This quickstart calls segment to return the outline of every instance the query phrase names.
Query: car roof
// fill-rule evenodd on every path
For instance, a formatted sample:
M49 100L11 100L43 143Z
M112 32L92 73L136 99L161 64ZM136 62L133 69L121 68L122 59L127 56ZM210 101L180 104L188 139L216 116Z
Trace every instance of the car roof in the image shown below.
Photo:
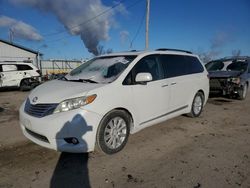
M0 64L20 64L33 65L31 62L21 62L23 61L19 62L12 62L4 61L0 61Z
M191 53L193 52L186 51L184 50L174 49L170 49L160 48L162 49L142 51L138 51L134 50L125 52L112 53L98 56L99 57L104 57L121 56L136 56L144 54L146 55L155 54L169 54L182 55L197 56Z
M230 62L235 61L237 62L238 60L240 62L241 61L250 62L250 57L248 56L239 56L237 57L226 57L219 59L209 61L212 62L225 62L232 61Z

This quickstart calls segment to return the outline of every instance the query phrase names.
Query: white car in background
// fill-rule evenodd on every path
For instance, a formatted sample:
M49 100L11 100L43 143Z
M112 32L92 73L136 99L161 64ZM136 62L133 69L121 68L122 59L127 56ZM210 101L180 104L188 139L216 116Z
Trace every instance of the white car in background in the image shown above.
M18 62L0 62L0 88L18 87L20 90L24 90L31 89L38 85L39 83L40 72L32 63Z
M199 116L208 98L209 88L209 81L207 72L197 56L187 51L177 50L160 49L155 51L145 52L130 52L111 54L97 57L83 64L72 71L62 79L50 81L43 84L34 89L20 108L20 123L22 131L27 138L42 146L64 152L89 152L94 150L96 145L106 154L112 154L122 150L126 143L130 133L135 133L144 128L183 114L188 114L193 117Z

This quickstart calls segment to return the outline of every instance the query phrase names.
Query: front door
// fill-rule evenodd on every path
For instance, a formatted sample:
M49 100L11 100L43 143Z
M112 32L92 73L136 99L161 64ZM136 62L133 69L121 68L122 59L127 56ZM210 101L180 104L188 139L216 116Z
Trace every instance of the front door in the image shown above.
M169 96L167 92L168 88L164 87L163 73L157 60L158 55L150 55L141 59L132 69L130 73L132 84L128 86L132 89L132 98L135 110L139 119L138 124L142 126L144 124L154 120L160 117L166 113L165 109L168 105ZM144 84L135 82L135 78L138 73L150 73L153 80Z

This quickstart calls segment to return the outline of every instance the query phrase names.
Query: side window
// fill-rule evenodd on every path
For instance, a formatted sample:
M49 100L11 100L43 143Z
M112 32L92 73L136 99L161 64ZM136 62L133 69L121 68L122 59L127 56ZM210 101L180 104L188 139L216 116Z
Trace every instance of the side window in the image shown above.
M3 72L13 71L17 71L17 69L16 65L2 65L2 68Z
M151 55L147 56L138 61L135 66L134 66L130 72L126 77L123 82L123 85L130 85L135 84L135 78L138 73L151 73L153 81L163 79L163 73L161 70L160 63L159 65L158 59L159 55Z
M161 61L164 72L165 78L169 78L183 75L187 74L187 65L185 63L185 56L177 55L161 55L160 61Z
M23 64L19 64L18 66L17 64L17 68L19 71L32 70L34 69L28 65Z
M0 72L3 72L2 67L2 65L0 65Z
M186 56L185 58L186 62L185 62L187 65L187 69L188 73L187 71L188 74L199 73L203 72L204 70L203 66L202 66L200 61L195 57L190 56Z
M134 80L138 73L151 73L153 81L157 80L162 79L162 78L158 61L157 60L158 55L150 55L143 58L134 66L133 70L134 76Z

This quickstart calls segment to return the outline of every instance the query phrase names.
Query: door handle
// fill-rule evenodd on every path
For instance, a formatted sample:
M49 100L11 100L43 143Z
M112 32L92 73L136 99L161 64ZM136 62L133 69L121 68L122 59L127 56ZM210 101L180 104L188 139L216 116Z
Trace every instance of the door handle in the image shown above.
M177 82L172 82L171 85L175 85L176 83Z
M169 84L166 84L162 85L162 87L167 87L168 85Z

